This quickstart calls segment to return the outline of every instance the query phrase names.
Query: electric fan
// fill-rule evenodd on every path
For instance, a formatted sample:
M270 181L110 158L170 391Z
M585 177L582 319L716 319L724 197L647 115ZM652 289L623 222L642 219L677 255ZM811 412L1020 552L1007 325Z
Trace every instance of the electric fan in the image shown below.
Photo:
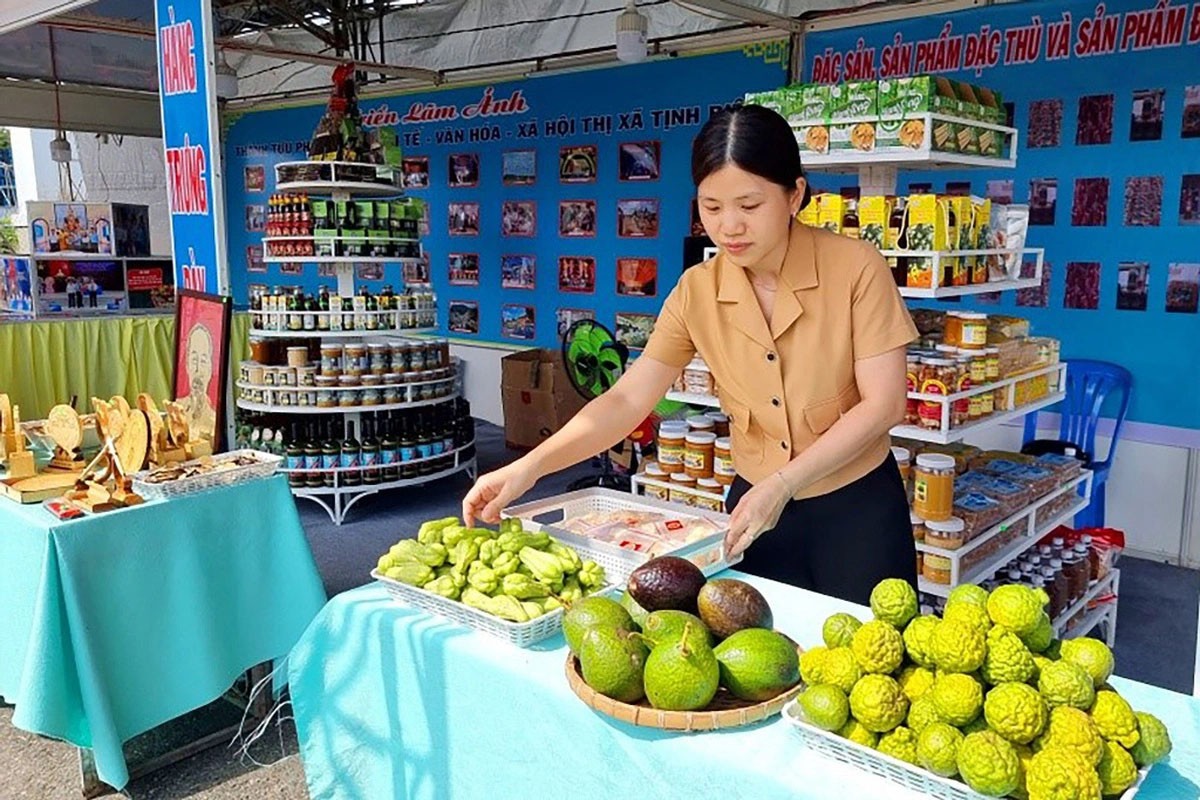
M587 319L574 322L563 336L562 345L563 362L570 383L587 401L596 398L612 387L623 374L629 355L628 347L616 340L612 332L596 321ZM578 479L568 486L570 491L597 486L628 491L630 480L614 473L607 449L600 457L601 474Z

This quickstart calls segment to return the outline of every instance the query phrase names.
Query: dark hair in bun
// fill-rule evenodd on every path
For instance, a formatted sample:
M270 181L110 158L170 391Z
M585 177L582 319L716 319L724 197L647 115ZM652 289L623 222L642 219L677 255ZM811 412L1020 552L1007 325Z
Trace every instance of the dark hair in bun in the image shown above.
M775 111L759 105L738 105L730 109L717 112L705 123L693 142L691 167L693 180L696 186L713 173L730 164L777 184L789 191L795 188L797 179L804 175L798 142L787 121ZM806 188L803 205L807 205L811 192Z

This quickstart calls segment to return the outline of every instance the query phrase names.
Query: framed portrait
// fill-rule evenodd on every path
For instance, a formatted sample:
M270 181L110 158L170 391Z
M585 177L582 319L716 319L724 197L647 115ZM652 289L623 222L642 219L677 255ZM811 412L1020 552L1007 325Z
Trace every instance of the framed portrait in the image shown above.
M618 257L617 262L617 294L625 296L652 297L656 295L657 287L657 260L652 258L634 258Z
M594 145L585 145L560 148L559 173L560 181L564 183L588 183L595 182L597 175L598 148Z
M508 186L522 186L533 185L536 181L536 150L530 149L526 150L513 150L505 151L502 155L502 184Z
M504 201L502 205L501 232L504 237L534 237L536 233L536 202L531 200L511 201Z
M450 253L448 257L448 275L450 285L461 286L479 286L479 253Z
M448 214L449 234L453 236L475 236L479 234L479 203L475 202L465 203L452 203L448 204Z
M627 199L618 201L617 208L618 230L618 236L622 238L657 238L659 231L659 201L655 199Z
M643 142L627 142L619 145L619 178L623 181L654 181L660 177L661 150L660 141L645 141Z
M230 298L181 288L176 296L174 367L172 397L184 407L192 436L205 438L212 443L214 452L221 452L225 446L225 404L232 303Z
M402 159L402 176L404 189L421 189L428 188L430 183L429 172L429 157L407 157Z
M591 257L569 256L559 258L559 288L560 292L592 294L595 290L596 260Z
M449 186L453 188L476 187L479 183L480 160L478 153L467 153L463 154L450 154L448 162L448 170Z
M536 268L535 257L531 255L502 255L501 260L501 284L503 289L524 289L531 290L535 288L535 272Z
M582 237L594 237L596 233L596 200L568 200L559 203L559 231L561 236L573 238Z

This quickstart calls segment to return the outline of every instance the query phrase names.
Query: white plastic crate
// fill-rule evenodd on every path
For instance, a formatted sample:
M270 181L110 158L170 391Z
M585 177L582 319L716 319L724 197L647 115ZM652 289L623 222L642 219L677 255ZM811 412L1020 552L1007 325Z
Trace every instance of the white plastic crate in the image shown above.
M254 463L219 471L215 471L158 483L151 482L147 479L159 468L138 472L130 476L132 492L146 499L166 499L252 480L271 477L275 473L283 459L279 456L254 450L242 449L211 456L211 462L220 463L244 456L253 457ZM187 467L204 459L196 459L177 465Z
M647 553L633 551L560 528L557 524L574 517L622 510L662 512L676 519L704 519L716 524L719 530L710 536L659 554L688 558L708 576L741 562L740 555L731 560L725 557L724 540L729 525L729 515L685 508L656 499L603 488L591 488L568 493L507 508L502 511L502 517L518 517L528 530L543 530L578 550L587 550L590 558L604 567L610 580L623 584L632 571L652 557Z
M809 724L802 717L797 698L784 707L782 715L805 746L836 760L853 766L870 774L881 777L937 800L993 800L987 796L977 793L960 781L940 777L923 769ZM1133 800L1151 768L1144 768L1139 771L1137 782L1120 796L1119 800Z

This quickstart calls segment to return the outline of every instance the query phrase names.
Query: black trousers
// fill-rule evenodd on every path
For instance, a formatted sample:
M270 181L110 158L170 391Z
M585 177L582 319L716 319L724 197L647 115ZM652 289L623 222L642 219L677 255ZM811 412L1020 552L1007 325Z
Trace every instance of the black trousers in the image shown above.
M825 495L788 502L775 529L761 535L745 552L744 560L734 568L745 572L864 605L876 583L886 578L902 578L917 588L915 552L906 493L895 461L890 452L882 464L859 480ZM728 507L732 510L751 486L739 476L730 490Z

